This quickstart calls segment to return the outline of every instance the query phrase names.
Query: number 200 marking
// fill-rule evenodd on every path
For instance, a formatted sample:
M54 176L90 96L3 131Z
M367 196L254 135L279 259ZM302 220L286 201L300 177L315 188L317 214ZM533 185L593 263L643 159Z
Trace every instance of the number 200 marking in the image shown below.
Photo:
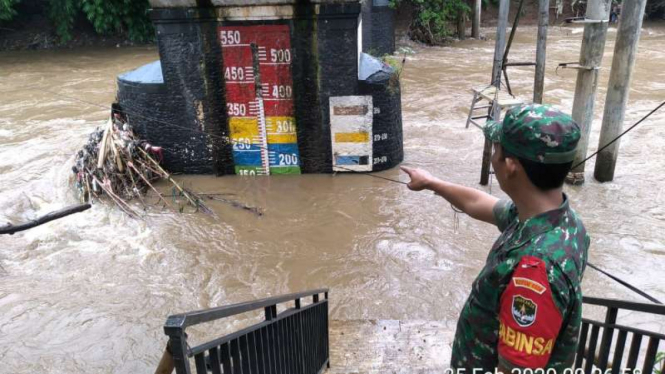
M298 163L298 158L297 154L279 154L279 164L282 165L297 165Z

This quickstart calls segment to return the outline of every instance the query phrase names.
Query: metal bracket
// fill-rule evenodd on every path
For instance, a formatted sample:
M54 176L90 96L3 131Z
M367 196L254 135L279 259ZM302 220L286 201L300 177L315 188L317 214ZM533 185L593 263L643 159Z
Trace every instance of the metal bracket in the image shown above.
M571 62L567 63L559 63L555 71L556 75L558 75L558 72L559 68L566 69L585 70L590 71L599 70L600 68L601 67L593 66L582 66L577 62Z
M608 23L611 21L607 20L600 20L588 19L584 17L572 17L570 18L564 19L565 23L584 24L596 24L600 23L600 24L604 23Z

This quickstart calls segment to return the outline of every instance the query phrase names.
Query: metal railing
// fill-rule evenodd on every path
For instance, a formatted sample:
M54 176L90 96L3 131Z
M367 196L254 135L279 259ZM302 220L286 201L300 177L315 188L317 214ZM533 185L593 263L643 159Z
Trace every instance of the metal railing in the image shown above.
M583 301L585 305L595 305L607 308L604 322L595 321L583 318L577 355L575 362L575 369L581 369L586 373L598 372L598 368L603 373L636 373L649 374L653 373L660 342L665 340L665 335L662 334L616 324L619 310L626 311L640 312L665 316L665 305L659 305L589 297L584 297ZM665 362L660 362L658 370L665 370ZM628 354L626 357L625 351L628 340L630 342ZM646 351L641 350L646 341ZM640 363L642 368L636 369Z
M188 313L169 316L163 329L169 337L169 344L177 374L191 374L190 358L194 358L196 373L203 374L210 372L214 374L319 374L329 366L328 302L328 289L319 289L297 293ZM185 331L187 327L261 309L265 310L265 320L249 327L190 348ZM277 315L277 304L294 302L293 306ZM302 306L301 299L312 297L312 304ZM324 299L318 298L323 293Z

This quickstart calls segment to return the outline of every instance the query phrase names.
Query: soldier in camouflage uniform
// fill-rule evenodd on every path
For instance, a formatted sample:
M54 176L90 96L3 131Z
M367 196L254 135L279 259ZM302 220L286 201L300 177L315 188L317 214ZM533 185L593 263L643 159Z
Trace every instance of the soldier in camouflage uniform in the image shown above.
M589 238L580 219L570 207L568 199L562 190L563 181L571 167L581 130L570 116L546 105L529 105L512 109L507 113L503 122L490 122L484 129L485 136L494 145L492 164L501 187L512 200L501 200L477 190L439 180L425 171L402 167L411 178L408 187L413 190L429 189L442 196L474 218L496 225L501 233L488 255L485 266L477 277L459 318L450 365L461 372L493 371L497 368L510 374L524 368L551 368L559 373L572 366L577 346L582 310L581 283L586 263Z

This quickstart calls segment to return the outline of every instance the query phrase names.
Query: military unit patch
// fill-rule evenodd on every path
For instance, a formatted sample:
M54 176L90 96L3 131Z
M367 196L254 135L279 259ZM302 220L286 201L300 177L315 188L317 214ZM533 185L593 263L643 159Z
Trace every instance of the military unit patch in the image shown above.
M539 294L543 294L546 290L546 287L541 284L537 282L527 278L517 277L513 277L513 282L516 287L520 287L529 289Z
M536 319L537 309L537 304L532 300L519 295L513 296L512 309L512 314L514 319L520 327L526 327L530 326L534 323Z

